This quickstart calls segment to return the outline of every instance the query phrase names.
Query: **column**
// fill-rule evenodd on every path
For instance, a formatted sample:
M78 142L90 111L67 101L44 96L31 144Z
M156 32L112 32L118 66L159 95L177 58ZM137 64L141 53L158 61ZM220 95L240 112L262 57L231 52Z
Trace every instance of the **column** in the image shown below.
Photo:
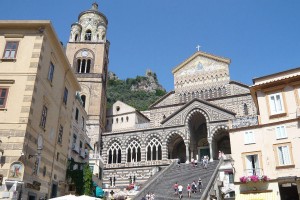
M210 138L208 138L209 147L210 151L210 162L214 161L213 160L213 152L212 143L212 139Z
M161 150L162 148L162 160L167 160L168 158L168 148L166 143L163 143L162 146Z
M185 142L186 150L186 160L189 161L190 160L189 155L189 143L187 142Z

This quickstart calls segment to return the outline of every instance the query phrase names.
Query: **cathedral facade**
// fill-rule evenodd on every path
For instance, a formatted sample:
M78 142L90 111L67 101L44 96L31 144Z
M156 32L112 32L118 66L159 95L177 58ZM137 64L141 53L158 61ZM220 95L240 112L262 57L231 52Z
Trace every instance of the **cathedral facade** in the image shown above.
M116 102L111 109L107 110L106 123L106 132L102 133L103 147L102 155L105 164L104 177L104 183L111 185L128 185L128 180L140 183L146 180L151 176L161 167L168 165L174 159L179 159L184 162L194 159L200 160L203 156L208 155L211 160L217 159L219 149L226 154L231 154L230 141L228 130L233 127L245 126L257 123L256 110L248 86L241 83L230 80L229 68L230 60L226 58L213 55L205 52L197 51L189 58L174 68L172 72L174 77L174 90L168 93L149 107L149 110L141 112L121 102Z

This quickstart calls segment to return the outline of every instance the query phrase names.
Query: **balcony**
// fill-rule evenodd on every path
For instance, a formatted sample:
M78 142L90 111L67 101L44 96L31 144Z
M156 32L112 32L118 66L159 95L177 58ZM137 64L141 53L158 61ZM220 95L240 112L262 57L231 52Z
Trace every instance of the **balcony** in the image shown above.
M253 169L248 169L244 170L244 174L247 176L257 175L258 176L262 176L263 174L263 169L261 168L251 168Z
M72 150L77 153L79 153L79 148L78 144L74 143L72 145Z
M86 154L84 149L80 149L79 152L79 156L84 159L86 158Z
M251 126L258 125L258 120L257 116L246 116L242 117L236 118L232 120L232 129L238 128Z

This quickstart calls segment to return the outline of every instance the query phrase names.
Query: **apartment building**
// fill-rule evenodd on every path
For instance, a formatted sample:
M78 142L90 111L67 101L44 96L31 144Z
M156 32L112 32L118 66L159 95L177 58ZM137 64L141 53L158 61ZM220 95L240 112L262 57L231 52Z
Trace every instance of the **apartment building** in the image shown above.
M300 117L300 68L293 69L253 79L253 86L250 87L251 93L257 108L259 125L243 128L239 128L230 130L231 151L234 161L235 173L236 199L267 199L269 200L276 199L286 200L299 199L300 187L300 161L298 157L300 142L300 125L299 121Z
M73 133L72 124L72 111L74 104L76 91L80 91L80 86L71 68L62 46L52 26L50 21L9 21L0 21L0 136L2 152L0 170L1 183L0 190L0 198L17 199L46 199L52 197L64 195L66 184L66 170L68 159L69 137Z

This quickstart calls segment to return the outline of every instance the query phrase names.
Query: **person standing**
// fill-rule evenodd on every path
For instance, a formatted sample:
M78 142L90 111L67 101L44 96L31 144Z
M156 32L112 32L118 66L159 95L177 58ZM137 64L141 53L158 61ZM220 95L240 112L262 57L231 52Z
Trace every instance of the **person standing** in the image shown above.
M178 195L178 183L176 182L173 186L175 193L175 195Z
M191 187L189 183L187 186L188 199L189 198L191 198Z
M195 179L192 183L192 193L196 193L197 191L197 185L195 181Z
M181 185L179 185L178 188L179 197L180 199L184 196L182 194L183 190L183 186Z
M198 183L198 189L201 194L202 186L202 181L200 177L199 176Z

